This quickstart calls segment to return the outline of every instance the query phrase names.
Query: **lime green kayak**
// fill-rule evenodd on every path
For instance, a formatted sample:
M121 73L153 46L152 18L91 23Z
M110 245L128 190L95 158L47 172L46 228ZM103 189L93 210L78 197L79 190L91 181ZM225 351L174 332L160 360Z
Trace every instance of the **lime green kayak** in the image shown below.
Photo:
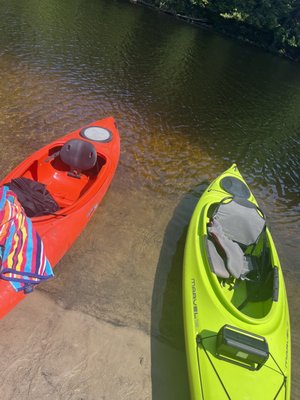
M253 195L234 164L210 185L203 194L195 209L190 222L185 248L183 278L183 309L187 360L191 398L199 400L220 400L224 399L241 400L257 400L290 399L291 363L290 325L287 298L282 271L274 243L264 217Z

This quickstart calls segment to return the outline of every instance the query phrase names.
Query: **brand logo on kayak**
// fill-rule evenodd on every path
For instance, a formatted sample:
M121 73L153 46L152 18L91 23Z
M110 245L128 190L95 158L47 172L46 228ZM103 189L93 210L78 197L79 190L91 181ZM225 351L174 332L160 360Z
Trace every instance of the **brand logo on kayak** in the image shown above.
M193 277L191 284L192 282L192 289L193 307L193 311L194 317L195 327L198 328L198 313L197 298L196 283L194 278Z

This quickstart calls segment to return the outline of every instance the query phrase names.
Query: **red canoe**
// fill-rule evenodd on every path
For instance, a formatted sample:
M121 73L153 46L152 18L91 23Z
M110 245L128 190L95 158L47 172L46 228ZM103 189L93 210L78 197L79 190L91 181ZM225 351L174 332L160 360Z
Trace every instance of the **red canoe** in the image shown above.
M47 145L27 158L1 181L0 186L18 177L23 177L45 184L47 189L60 207L55 213L31 218L34 226L42 239L47 257L53 268L68 250L84 228L99 205L111 182L118 164L120 152L120 141L117 127L114 118L110 117L95 122L83 128L77 130ZM16 292L9 282L0 279L0 319L4 316L20 301L25 297L24 292Z

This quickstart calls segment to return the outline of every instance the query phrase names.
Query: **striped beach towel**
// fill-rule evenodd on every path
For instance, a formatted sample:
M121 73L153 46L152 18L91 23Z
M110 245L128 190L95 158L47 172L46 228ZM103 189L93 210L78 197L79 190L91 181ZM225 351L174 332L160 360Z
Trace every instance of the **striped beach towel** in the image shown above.
M0 190L0 278L9 281L16 291L24 290L25 294L31 292L34 286L43 281L53 277L53 272L49 262L46 257L42 241L38 234L35 230L31 221L26 215L15 194L4 185Z

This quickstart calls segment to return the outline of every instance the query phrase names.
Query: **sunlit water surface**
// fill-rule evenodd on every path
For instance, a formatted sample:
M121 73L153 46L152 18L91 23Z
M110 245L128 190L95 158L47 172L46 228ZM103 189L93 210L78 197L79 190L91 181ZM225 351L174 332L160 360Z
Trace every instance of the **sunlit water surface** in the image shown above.
M128 325L151 333L152 381L153 399L184 399L188 397L183 336L181 285L183 252L187 227L195 204L209 181L236 162L267 215L280 256L285 277L290 307L293 341L293 398L300 398L300 371L297 360L300 356L299 328L300 268L299 262L300 70L299 65L264 53L259 50L182 23L162 14L121 1L0 0L0 75L1 177L31 152L57 137L102 117L113 115L118 123L121 136L121 159L113 184L97 213L79 240L57 267L55 280L42 286L42 290L65 308L80 310L97 318L119 325ZM170 356L169 349L176 350L177 360ZM163 388L158 384L163 378L165 383Z

